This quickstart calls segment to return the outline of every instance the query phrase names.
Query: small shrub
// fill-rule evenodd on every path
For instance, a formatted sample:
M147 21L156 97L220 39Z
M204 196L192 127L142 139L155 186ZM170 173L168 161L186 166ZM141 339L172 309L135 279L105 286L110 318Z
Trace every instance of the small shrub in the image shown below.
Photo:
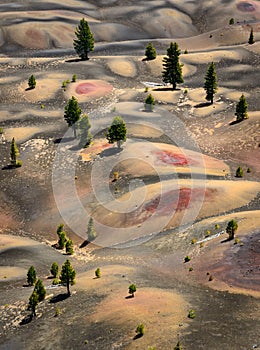
M194 319L196 317L195 312L193 309L191 309L188 314L188 318Z
M204 242L201 242L199 247L202 248L204 247Z
M60 282L60 279L56 278L54 278L52 282L52 285L56 285L60 284L61 280Z
M44 104L41 104L40 107L42 109L46 108L45 107Z
M113 180L116 181L119 179L119 172L115 171L113 174Z
M210 273L208 272L205 274L210 275Z
M55 315L53 316L57 317L62 314L62 312L60 308L60 307L57 306L55 310Z
M220 225L219 224L215 224L215 228L216 230L220 228Z
M145 92L146 94L149 90L149 87L145 87Z
M184 259L184 261L185 263L190 261L191 260L190 256L186 256Z
M22 166L22 161L21 160L17 160L15 166L17 168Z
M65 89L66 89L67 86L70 82L70 80L66 79L68 80L63 81L62 84L62 88Z
M136 328L136 331L135 331L139 337L143 336L145 332L145 328L143 324L139 324Z
M184 54L188 54L188 50L186 49L185 48Z
M209 281L212 281L213 280L213 276L211 274L209 277Z
M189 272L193 271L193 268L191 266L189 269Z
M0 128L0 134L1 136L4 132L4 130L1 126Z
M86 345L88 344L88 340L86 339L84 342L85 346Z
M185 87L184 92L185 95L188 94L188 89L186 88Z
M72 82L76 82L77 78L76 74L75 73L72 77Z
M234 23L234 18L230 18L229 23L229 25L233 25Z
M205 234L205 238L209 237L211 233L210 229L209 231L208 229Z
M35 75L31 75L28 80L28 85L30 89L34 89L36 86L36 80L34 76Z
M247 173L251 173L252 172L251 168L248 168L247 171Z
M241 166L239 166L236 171L236 177L241 178L243 177L243 170Z
M182 346L179 340L178 342L174 348L174 350L182 350Z
M111 111L112 112L116 112L116 107L113 107Z
M192 238L191 243L192 244L193 244L197 243L197 239L196 238Z
M95 271L95 275L97 278L101 278L101 272L100 268L97 268Z

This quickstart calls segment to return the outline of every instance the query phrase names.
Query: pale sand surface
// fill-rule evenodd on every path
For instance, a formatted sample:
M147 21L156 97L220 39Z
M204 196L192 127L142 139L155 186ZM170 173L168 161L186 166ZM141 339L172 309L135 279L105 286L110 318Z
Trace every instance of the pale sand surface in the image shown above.
M27 246L29 246L38 245L39 243L31 239L24 237L14 236L12 235L0 234L0 249L8 249L12 247Z
M123 57L117 58L113 57L115 58L111 58L107 59L107 64L110 70L114 72L116 74L120 75L124 77L135 77L137 73L136 67L134 62L127 58L128 57Z
M15 279L24 279L27 273L27 270L23 268L11 266L0 266L0 282L9 281Z

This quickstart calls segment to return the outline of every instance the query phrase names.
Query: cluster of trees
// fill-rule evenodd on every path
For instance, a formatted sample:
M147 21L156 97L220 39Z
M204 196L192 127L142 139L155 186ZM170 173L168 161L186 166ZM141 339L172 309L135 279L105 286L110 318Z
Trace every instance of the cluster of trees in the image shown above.
M74 245L72 240L68 238L67 239L67 234L65 230L64 229L64 224L60 224L57 229L58 241L56 245L57 248L62 250L63 249L65 248L68 255L72 255L74 252Z
M34 286L33 292L29 298L28 308L32 311L32 317L36 317L36 309L38 304L45 299L46 295L46 289L41 279L37 279L37 274L34 266L31 266L27 273L27 281L29 286ZM76 273L71 264L69 260L66 260L62 266L61 271L59 278L61 284L67 286L67 293L70 297L70 286L75 284ZM59 268L58 264L55 261L52 265L50 270L53 277L55 278L58 276Z

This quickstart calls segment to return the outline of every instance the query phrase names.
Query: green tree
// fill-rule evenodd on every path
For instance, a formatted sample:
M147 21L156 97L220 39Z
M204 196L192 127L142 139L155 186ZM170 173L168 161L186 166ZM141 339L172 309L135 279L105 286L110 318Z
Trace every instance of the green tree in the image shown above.
M250 33L249 37L248 42L250 45L254 44L255 40L254 42L254 36L253 29L252 27Z
M174 350L182 350L182 346L179 340L178 342L174 348Z
M66 248L66 253L69 255L73 255L74 253L74 248L73 241L70 239L68 239L65 246Z
M80 118L81 113L81 109L79 107L77 99L73 96L72 96L71 100L70 98L65 108L64 115L64 119L65 119L69 127L72 127L74 132L74 136L76 139L76 131L77 123Z
M43 301L45 298L46 294L46 290L43 284L42 280L38 279L35 285L34 290L37 293L39 302Z
M102 277L101 276L101 272L100 268L97 268L95 271L95 276L98 278Z
M74 74L72 76L72 82L76 82L77 78L77 76L78 75Z
M34 267L35 266L31 266L28 271L27 274L27 281L28 285L30 285L31 286L35 284L37 277L36 271Z
M147 59L147 60L151 60L155 59L157 55L156 50L152 43L148 43L147 47L146 45L145 55Z
M131 284L129 287L129 291L127 292L132 296L130 297L134 297L134 293L136 292L136 288L137 289L135 284Z
M248 112L247 114L248 108L248 104L246 100L244 95L242 94L239 100L239 101L236 106L236 110L235 114L237 117L236 121L241 121L248 118Z
M55 262L53 262L51 266L51 267L50 271L53 277L56 278L57 278L58 274L59 268L58 264Z
M155 103L155 101L154 97L150 94L149 94L146 99L145 102L145 110L148 111L152 111L154 107Z
M236 177L241 178L243 177L243 170L241 166L239 166L236 171Z
M229 23L229 25L233 25L234 23L234 18L230 18Z
M229 240L235 239L234 238L234 236L238 228L238 226L237 222L233 219L232 220L228 222L226 229L226 233L227 232L229 236Z
M60 249L64 249L65 245L67 241L66 231L65 233L64 229L64 225L62 224L60 224L57 229L58 241L58 248Z
M173 91L174 90L176 89L176 85L184 82L182 75L182 69L183 65L179 63L179 57L181 52L176 42L174 43L171 42L170 46L167 50L167 56L163 58L163 66L162 79L164 83L168 83L172 84Z
M94 241L97 236L97 234L95 230L94 223L94 221L92 217L91 216L88 223L87 234L87 240L90 242Z
M126 131L127 133L126 125L124 121L120 116L115 116L117 117L114 117L111 125L108 129L108 131L106 135L108 142L111 143L117 142L117 147L119 148L121 147L121 143L125 141L126 139Z
M70 295L70 285L74 285L75 283L75 281L76 273L71 264L69 260L66 260L64 264L63 263L61 272L60 276L60 279L62 284L66 285L67 289L67 294Z
M213 61L209 66L208 68L204 80L205 78L204 85L204 89L206 92L206 100L213 104L214 95L217 91L217 76L216 71L215 64Z
M37 294L35 290L34 290L31 295L29 299L29 305L28 305L30 310L32 310L32 316L35 317L36 317L36 308L39 302L38 294Z
M136 332L138 337L139 337L143 336L145 332L145 328L143 324L138 324L137 328L136 326L136 331L134 332Z
M36 86L36 80L34 76L35 75L31 75L28 80L28 85L30 89L34 89Z
M91 32L87 21L83 18L82 18L78 26L75 31L76 38L73 42L74 48L79 57L83 60L87 60L89 59L88 54L89 52L94 50L94 38L92 32Z
M79 134L79 139L80 139L79 143L80 147L81 147L85 148L89 146L92 140L92 135L89 130L90 130L91 126L88 115L84 114L79 120L78 122Z
M19 150L16 143L14 138L12 138L10 153L11 166L12 165L14 167L18 165L19 163L17 159L19 156Z

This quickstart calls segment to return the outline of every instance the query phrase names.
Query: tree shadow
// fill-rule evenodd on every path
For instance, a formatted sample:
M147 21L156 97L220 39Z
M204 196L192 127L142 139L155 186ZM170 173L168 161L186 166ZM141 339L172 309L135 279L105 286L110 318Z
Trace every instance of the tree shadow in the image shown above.
M34 87L27 87L25 90L25 91L29 91L34 89Z
M135 340L140 338L144 335L142 334L136 334L133 338L133 340Z
M19 325L25 325L30 323L33 319L34 318L32 314L26 316L20 321Z
M204 102L197 104L193 107L198 108L202 108L210 106L212 104L209 102Z
M83 241L81 245L80 244L79 248L83 248L90 244L91 243L87 240L86 240L84 241Z
M51 303L55 303L60 302L64 300L65 300L70 297L70 295L66 293L61 293L63 294L59 294L51 298L49 302Z
M221 243L225 243L233 240L234 239L229 237L221 241Z
M120 153L122 150L122 148L114 147L110 148L108 148L102 151L99 155L102 159L102 157L107 157L115 155L118 153Z
M126 299L133 299L135 297L133 295L129 295L124 298Z
M10 164L4 166L0 169L5 170L11 170L16 168L16 167Z
M84 62L89 60L89 57L88 59L74 58L72 59L65 60L66 63L71 63L80 62Z
M181 89L178 88L174 89L171 87L158 87L160 88L155 88L151 90L154 91L178 91Z
M243 121L241 120L235 120L231 122L230 121L229 125L234 125L239 123Z
M76 138L72 137L64 137L62 138L58 138L53 141L54 144L57 144L69 142L74 140Z

